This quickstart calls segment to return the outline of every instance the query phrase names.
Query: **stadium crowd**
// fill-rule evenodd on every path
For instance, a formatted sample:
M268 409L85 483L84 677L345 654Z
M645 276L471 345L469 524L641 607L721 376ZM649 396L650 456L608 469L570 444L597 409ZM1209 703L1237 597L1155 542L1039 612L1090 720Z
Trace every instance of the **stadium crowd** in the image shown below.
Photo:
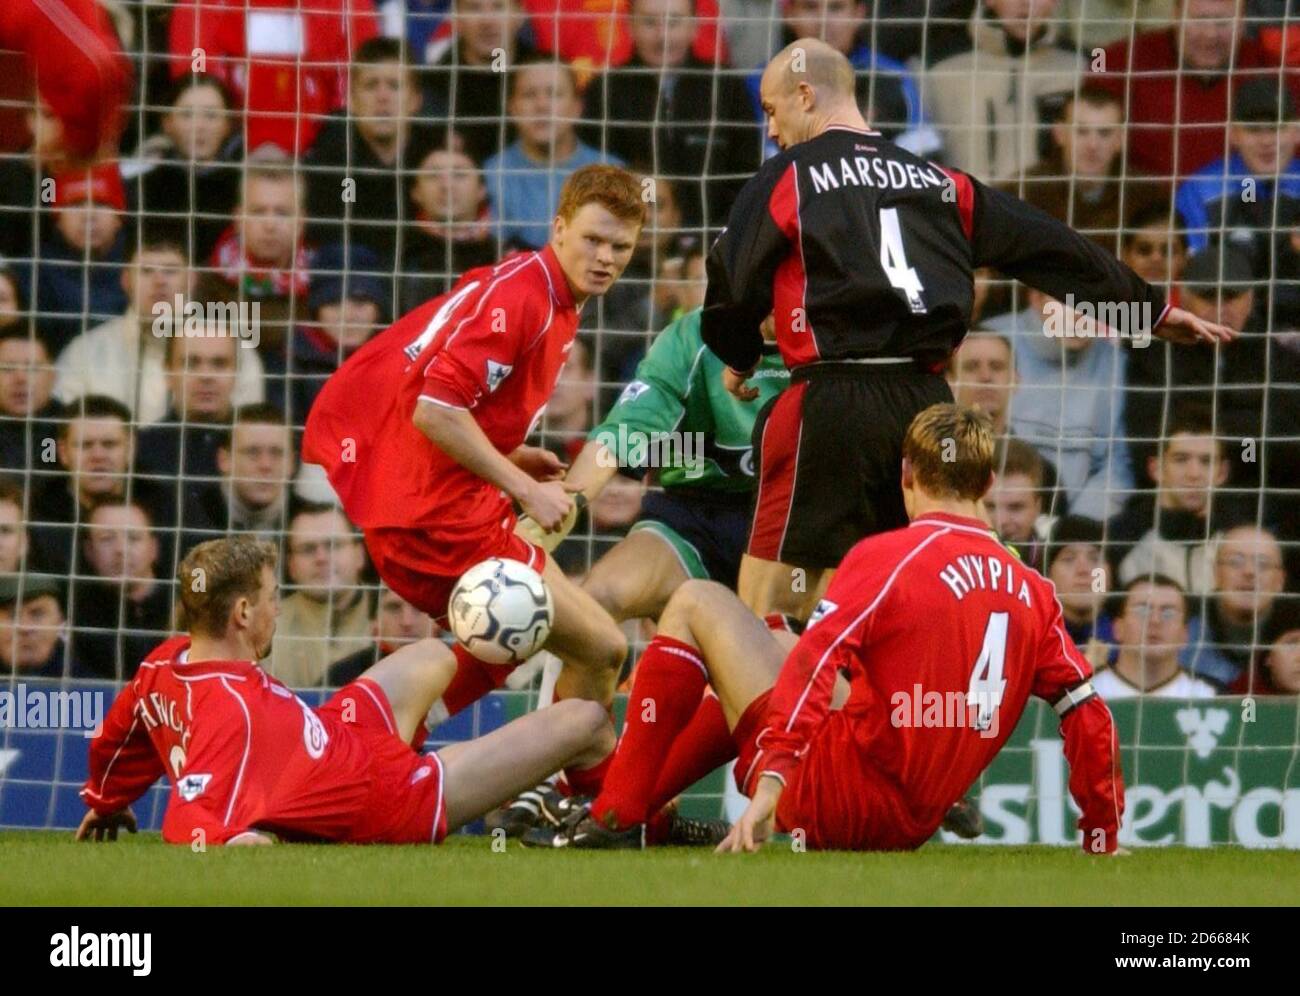
M636 256L617 287L583 311L581 337L536 435L570 461L624 386L658 330L702 303L705 255L739 189L771 152L757 95L762 64L792 39L816 35L850 57L866 119L905 148L1002 186L1090 236L1187 309L1242 333L1224 348L1190 351L1131 335L991 273L983 274L971 333L949 363L955 398L984 408L1000 433L999 478L986 503L997 532L1055 583L1072 637L1105 672L1104 695L1300 694L1300 513L1300 39L1281 2L1250 0L587 0L101 0L103 16L133 65L133 88L117 153L88 167L65 148L63 126L36 89L7 85L0 120L0 675L122 679L173 626L175 565L200 540L237 531L278 541L286 594L268 670L294 687L345 684L381 654L434 632L434 623L378 584L363 544L322 477L297 457L305 417L328 375L379 328L511 250L542 246L564 178L589 162L624 164L646 177L651 210ZM635 521L652 476L607 487L557 556L578 576Z

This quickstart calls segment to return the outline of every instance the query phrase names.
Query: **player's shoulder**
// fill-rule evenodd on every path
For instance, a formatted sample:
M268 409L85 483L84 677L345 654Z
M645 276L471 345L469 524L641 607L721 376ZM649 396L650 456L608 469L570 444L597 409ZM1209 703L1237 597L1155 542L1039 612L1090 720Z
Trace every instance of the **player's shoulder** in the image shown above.
M159 678L170 672L174 664L179 660L190 645L189 635L179 635L167 639L160 643L141 659L130 682L137 692L152 686Z
M791 165L799 160L804 153L804 147L809 143L801 143L784 150L779 151L764 161L748 183L752 186L774 186Z
M516 313L546 313L552 310L562 297L559 284L563 277L552 254L544 249L515 252L497 263L471 272L483 288L482 293L491 298L493 307L503 307L508 311Z
M946 563L960 556L992 555L1014 560L1017 555L1000 542L990 528L979 521L960 516L923 515L906 526L868 538L860 542L849 555L860 561L886 565L891 569L927 570L936 562Z
M161 643L146 655L141 663L148 664L174 663L190 645L191 641L188 635L183 634L169 638Z
M702 308L698 307L686 312L666 325L656 337L652 348L657 347L661 353L667 351L693 353L704 346L701 330L701 322Z
M888 573L905 566L932 544L944 532L945 524L928 520L920 520L905 526L870 536L861 540L850 550L841 563L840 572L850 571L880 573Z

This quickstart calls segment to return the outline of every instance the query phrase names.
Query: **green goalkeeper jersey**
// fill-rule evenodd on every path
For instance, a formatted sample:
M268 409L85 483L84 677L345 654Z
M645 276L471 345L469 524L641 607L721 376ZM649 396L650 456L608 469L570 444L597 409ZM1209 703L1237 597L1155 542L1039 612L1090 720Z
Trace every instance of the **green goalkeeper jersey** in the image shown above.
M789 373L775 347L766 350L749 383L760 392L752 402L741 401L727 392L722 382L723 362L703 344L700 332L701 309L694 309L672 322L657 337L604 421L589 433L588 439L599 439L617 459L620 469L635 476L657 467L659 483L666 488L692 487L727 492L751 491L754 482L751 437L755 419L761 408L789 384Z

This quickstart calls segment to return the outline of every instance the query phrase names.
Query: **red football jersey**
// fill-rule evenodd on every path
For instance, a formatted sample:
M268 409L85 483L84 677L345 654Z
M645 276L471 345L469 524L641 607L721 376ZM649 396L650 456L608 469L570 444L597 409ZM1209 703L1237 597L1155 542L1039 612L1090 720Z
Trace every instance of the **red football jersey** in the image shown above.
M843 712L854 720L862 756L901 791L922 841L937 830L946 813L997 754L1019 720L1031 693L1054 703L1091 677L1091 668L1065 632L1053 584L1022 563L978 520L936 513L919 517L908 527L862 540L845 558L773 689L757 770L787 779L828 714L836 673L847 667L851 691ZM1123 792L1116 734L1111 714L1100 698L1092 698L1065 714L1061 727L1071 772L1070 790L1081 810L1085 849L1095 849L1094 829L1103 831L1105 850L1113 850L1123 808Z
M549 246L538 251L516 254L493 266L468 270L452 290L406 315L357 351L326 383L309 413L303 445L303 460L324 465L350 519L362 529L384 527L418 528L459 536L499 528L513 515L508 497L451 459L416 428L411 419L420 399L470 411L488 438L503 455L523 444L558 383L577 328L578 310L558 260ZM448 564L444 573L457 573L468 565Z
M395 734L391 710L376 687L361 681L339 692L359 700L349 704L333 700L318 712L251 661L186 662L190 639L183 635L164 642L143 661L134 679L118 694L89 750L89 775L81 796L96 812L111 813L129 805L165 774L172 785L162 833L167 842L193 844L201 832L205 844L220 844L256 827L292 839L407 842L438 840L446 829L441 796L441 767L436 755L420 756Z
M70 152L82 158L93 158L103 145L118 134L131 80L130 66L121 51L107 12L92 0L6 0L0 7L0 49L24 51L35 70L40 94L64 125L64 140Z

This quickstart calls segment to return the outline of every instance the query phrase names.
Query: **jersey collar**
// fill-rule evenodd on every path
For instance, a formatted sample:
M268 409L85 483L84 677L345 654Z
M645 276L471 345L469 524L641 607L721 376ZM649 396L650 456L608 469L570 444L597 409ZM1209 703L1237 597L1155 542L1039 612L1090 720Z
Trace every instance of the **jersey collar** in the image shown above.
M575 300L567 278L553 249L549 243L538 251L538 257L549 276L552 292L558 303L563 307L571 308L575 306Z
M188 643L173 659L173 665L179 666L185 675L196 675L212 673L234 673L245 675L256 666L254 662L246 660L214 660L192 663L188 660L190 648Z
M996 535L988 524L979 519L937 511L926 513L912 520L911 525L933 524L954 525L976 530L996 540Z

